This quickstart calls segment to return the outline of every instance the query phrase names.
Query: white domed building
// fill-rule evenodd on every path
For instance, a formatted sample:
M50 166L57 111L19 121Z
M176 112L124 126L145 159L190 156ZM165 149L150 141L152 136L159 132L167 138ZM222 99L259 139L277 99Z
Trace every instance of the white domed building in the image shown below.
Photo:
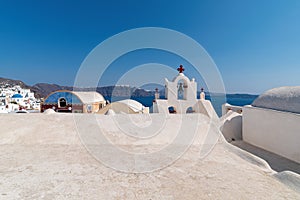
M31 107L26 98L24 98L24 96L19 93L16 93L18 94L14 94L10 99L10 102L14 104L16 104L20 106L21 106L22 109L29 109Z
M23 104L24 100L24 98L21 94L17 93L18 94L14 94L11 98L11 102L14 102L18 104Z
M244 141L248 143L287 158L296 162L300 163L300 85L295 87L283 87L272 89L260 95L251 105L243 107L242 122L242 136Z
M223 115L221 119L221 125L220 129L228 142L239 140L286 158L300 164L300 86L295 87L280 87L269 90L259 96L252 104L243 107L237 106L232 106L228 104L223 104Z
M41 105L41 112L43 112L48 109L52 109L57 112L63 112L84 113L96 113L102 108L106 106L106 101L104 97L99 93L90 91L90 92L75 91L63 90L59 90L50 94L46 97L44 101Z

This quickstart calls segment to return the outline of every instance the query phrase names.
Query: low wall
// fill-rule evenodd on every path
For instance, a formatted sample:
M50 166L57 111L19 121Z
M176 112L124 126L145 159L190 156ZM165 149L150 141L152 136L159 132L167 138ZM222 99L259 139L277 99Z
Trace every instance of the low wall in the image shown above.
M260 108L249 106L245 106L243 109L243 140L246 142L282 156L292 160L296 162L300 163L300 114L297 114L288 112L284 112L267 109Z
M186 114L189 107L191 107L194 113L200 113L205 115L211 118L219 118L216 113L214 108L209 100L198 100L194 102L184 101L186 100L178 101L174 101L174 102L166 100L158 99L157 99L155 103L153 105L153 113L169 113L168 107L172 105L175 109L177 114Z
M237 113L230 110L226 114L222 116L221 120L221 124L220 129L223 135L228 142L234 141L237 140L242 140L242 114Z
M242 113L243 109L243 107L241 106L236 106L226 103L222 105L222 116L223 116L230 111L236 112L240 114Z

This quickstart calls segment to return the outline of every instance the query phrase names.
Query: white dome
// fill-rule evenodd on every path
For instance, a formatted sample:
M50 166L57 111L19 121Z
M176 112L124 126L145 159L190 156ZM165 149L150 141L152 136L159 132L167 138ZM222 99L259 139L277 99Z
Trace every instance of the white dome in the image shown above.
M290 112L299 113L300 115L300 86L294 86L292 87L281 87L272 89L267 91L259 96L252 104L252 106L257 107L263 108L272 109L280 111Z
M144 106L140 103L137 101L131 99L128 99L119 101L118 102L125 104L135 112L138 112L143 110L144 108Z
M52 109L50 108L46 110L45 109L44 114L52 114L57 113Z

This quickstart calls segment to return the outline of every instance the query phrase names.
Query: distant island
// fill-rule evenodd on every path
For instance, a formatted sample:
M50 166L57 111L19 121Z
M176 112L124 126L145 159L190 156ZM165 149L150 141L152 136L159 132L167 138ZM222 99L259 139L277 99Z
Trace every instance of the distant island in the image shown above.
M35 93L35 98L44 98L51 93L58 90L62 90L91 91L96 91L106 97L116 96L117 97L150 97L154 96L155 92L155 87L152 91L134 87L120 85L114 86L108 86L93 88L75 88L71 86L63 86L55 84L43 83L38 83L32 86L26 84L20 80L16 80L5 78L0 78L0 87L12 86L17 85L21 86L23 88L29 89ZM259 95L245 94L226 94L226 98L254 98ZM217 94L206 92L206 96L217 96ZM162 98L164 97L165 90L160 90L159 92ZM199 96L200 92L197 92L198 96Z

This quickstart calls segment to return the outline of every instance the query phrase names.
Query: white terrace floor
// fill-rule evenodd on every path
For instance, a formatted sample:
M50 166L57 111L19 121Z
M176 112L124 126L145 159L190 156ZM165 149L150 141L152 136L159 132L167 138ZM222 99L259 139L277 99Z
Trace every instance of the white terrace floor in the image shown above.
M183 156L167 167L148 173L126 173L117 171L104 165L92 156L81 143L74 124L73 116L66 114L53 114L49 115L39 114L11 115L0 115L0 199L300 199L300 194L295 187L287 186L280 181L285 175L281 176L267 166L265 162L252 155L225 142L222 137L218 138L217 143L206 157L200 159L199 155L203 152L203 140L208 138L209 120L203 115L195 115L189 118L192 122L195 117L199 120L196 139ZM91 127L98 125L102 127L104 132L118 147L133 151L137 150L146 151L163 147L167 137L160 138L151 142L139 143L134 140L132 145L122 143L124 138L117 136L123 132L118 131L118 127L112 123L112 116L99 115L94 122L89 122ZM168 117L165 123L166 129L174 131L161 133L171 136L181 120L179 115ZM134 135L136 130L126 125L126 121L120 119L127 132ZM293 180L298 180L296 174L292 174ZM156 116L152 123L159 123L154 120L160 118ZM179 147L186 144L178 142ZM141 119L133 119L137 123ZM160 162L160 156L156 160Z

